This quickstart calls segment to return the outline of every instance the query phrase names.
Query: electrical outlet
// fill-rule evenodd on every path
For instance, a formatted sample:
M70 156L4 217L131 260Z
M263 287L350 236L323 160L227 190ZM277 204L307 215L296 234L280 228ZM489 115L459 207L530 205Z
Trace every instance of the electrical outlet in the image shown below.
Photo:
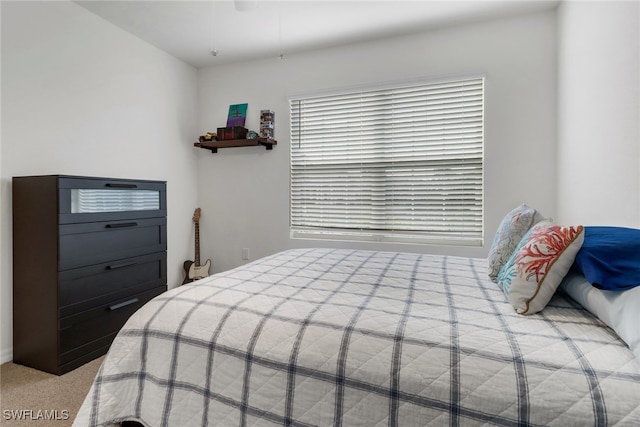
M249 249L247 248L242 248L242 259L244 260L248 260L250 259L249 254Z

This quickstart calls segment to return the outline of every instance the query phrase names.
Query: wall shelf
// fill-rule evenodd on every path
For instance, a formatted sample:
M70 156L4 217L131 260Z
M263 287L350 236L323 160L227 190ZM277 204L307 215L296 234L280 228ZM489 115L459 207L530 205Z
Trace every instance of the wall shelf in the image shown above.
M277 141L273 139L260 137L260 138L214 141L196 142L193 146L209 150L213 153L217 153L218 148L238 147L247 146L257 146L262 145L268 150L272 150L273 146L277 144Z

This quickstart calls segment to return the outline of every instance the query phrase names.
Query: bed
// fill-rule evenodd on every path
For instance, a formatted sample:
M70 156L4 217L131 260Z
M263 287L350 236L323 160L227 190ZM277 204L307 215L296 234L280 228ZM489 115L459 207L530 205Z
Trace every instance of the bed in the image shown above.
M393 252L312 248L288 250L171 290L153 299L130 318L114 341L75 420L75 427L109 425L129 420L148 426L358 426L523 425L566 426L640 425L640 362L615 332L559 289L541 312L526 316L517 313L497 284L488 279L486 259Z

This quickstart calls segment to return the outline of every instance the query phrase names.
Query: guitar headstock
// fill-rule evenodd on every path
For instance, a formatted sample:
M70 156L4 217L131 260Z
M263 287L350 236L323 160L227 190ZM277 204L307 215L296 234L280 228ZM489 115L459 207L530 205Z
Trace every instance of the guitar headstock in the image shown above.
M196 208L193 217L193 222L195 222L195 223L199 222L201 213L201 208Z

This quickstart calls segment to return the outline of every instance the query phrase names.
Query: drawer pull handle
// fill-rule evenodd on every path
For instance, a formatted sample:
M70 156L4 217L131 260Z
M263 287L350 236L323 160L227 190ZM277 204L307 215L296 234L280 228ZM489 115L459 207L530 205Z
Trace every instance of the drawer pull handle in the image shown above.
M114 188L137 188L137 185L135 184L115 183L108 183L104 186Z
M132 266L137 264L137 262L129 262L125 263L109 265L105 268L108 270L113 270L128 267Z
M134 227L138 225L136 222L130 222L126 223L120 223L108 224L107 223L106 228L119 228L130 227Z
M139 300L138 298L135 298L116 304L109 306L109 311L114 311L127 306L137 303Z

